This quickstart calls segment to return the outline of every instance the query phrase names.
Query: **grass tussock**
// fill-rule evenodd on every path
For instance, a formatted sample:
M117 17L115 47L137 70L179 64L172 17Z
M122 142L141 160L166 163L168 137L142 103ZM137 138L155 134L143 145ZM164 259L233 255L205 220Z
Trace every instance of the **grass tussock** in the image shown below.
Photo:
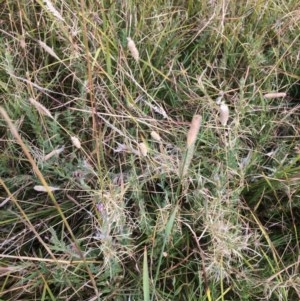
M300 299L299 270L300 193L299 142L300 57L299 20L300 11L298 1L182 1L43 1L5 0L1 2L0 23L0 224L0 300L146 300L208 300L258 300L287 301Z

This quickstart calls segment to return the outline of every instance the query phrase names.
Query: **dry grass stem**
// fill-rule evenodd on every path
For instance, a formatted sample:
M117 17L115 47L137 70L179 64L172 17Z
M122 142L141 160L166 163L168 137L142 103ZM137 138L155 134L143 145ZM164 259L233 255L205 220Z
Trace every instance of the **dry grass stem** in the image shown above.
M300 206L299 138L300 120L298 115L299 83L299 0L281 1L244 1L242 6L236 1L109 1L1 0L0 21L1 50L0 75L0 197L1 226L0 245L0 300L146 300L259 300L286 301L299 299L300 291L297 286L300 243L297 219Z

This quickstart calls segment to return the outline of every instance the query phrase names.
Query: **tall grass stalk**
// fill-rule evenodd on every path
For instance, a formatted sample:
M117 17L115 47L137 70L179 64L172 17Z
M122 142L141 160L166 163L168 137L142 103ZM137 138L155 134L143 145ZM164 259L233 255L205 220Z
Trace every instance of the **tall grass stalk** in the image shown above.
M299 260L299 146L300 124L298 116L299 84L299 1L210 1L107 1L48 1L3 0L0 6L0 193L0 300L99 300L103 301L156 300L234 300L252 301L258 300L283 301L298 300L300 295L297 268Z

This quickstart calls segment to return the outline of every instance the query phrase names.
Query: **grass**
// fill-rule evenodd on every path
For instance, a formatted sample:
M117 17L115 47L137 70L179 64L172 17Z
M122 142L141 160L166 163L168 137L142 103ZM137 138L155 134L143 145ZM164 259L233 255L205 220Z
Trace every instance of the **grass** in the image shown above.
M254 300L287 301L300 299L299 270L300 193L299 188L300 168L298 102L300 98L299 49L299 5L297 0L285 1L166 1L43 1L5 0L1 2L0 34L0 208L0 300L117 300L172 300L203 301ZM228 123L220 120L220 100L230 109ZM264 97L269 93L285 93L285 97Z

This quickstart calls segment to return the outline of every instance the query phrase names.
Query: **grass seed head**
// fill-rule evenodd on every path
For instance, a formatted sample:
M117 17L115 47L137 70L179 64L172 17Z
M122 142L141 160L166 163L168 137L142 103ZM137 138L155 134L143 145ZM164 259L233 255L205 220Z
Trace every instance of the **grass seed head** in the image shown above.
M41 185L36 185L32 188L36 191L41 192L48 192L47 188ZM53 191L60 190L60 188L56 187L48 186L49 190L49 191Z
M191 162L194 152L195 144L200 127L202 119L203 118L199 115L194 115L187 136L187 151L181 166L182 170L182 176L185 176L187 172Z
M61 21L65 21L64 20L60 13L59 13L51 2L50 0L44 0L44 2L48 11L55 17L59 20Z
M64 146L63 146L60 148L56 149L52 151L46 155L44 156L43 160L46 161L50 159L51 157L56 156L57 156L64 151Z
M136 46L134 41L129 37L127 39L127 46L133 58L137 61L139 60L139 52Z
M79 149L81 148L81 144L78 138L74 136L72 136L71 139L74 146Z
M229 109L227 105L223 102L222 102L220 106L220 116L219 116L221 124L223 125L221 126L226 126L229 118Z
M47 44L42 41L39 40L38 43L45 51L53 57L57 59L57 60L61 60L59 58L52 48L47 45Z
M148 152L146 144L142 142L143 143L139 143L139 149L142 156L146 157Z
M273 93L267 93L263 96L267 99L279 98L283 98L286 97L287 94L283 92L279 93L275 93L275 92Z
M45 107L37 101L35 99L31 98L29 98L30 103L33 105L40 114L47 116L51 118L53 118L53 117L50 111Z
M151 132L151 136L155 141L160 142L161 141L161 137L160 136L157 132L153 131Z
M187 135L187 147L190 148L195 142L197 138L197 137L200 127L202 119L203 118L199 115L194 115L191 123L190 128Z

